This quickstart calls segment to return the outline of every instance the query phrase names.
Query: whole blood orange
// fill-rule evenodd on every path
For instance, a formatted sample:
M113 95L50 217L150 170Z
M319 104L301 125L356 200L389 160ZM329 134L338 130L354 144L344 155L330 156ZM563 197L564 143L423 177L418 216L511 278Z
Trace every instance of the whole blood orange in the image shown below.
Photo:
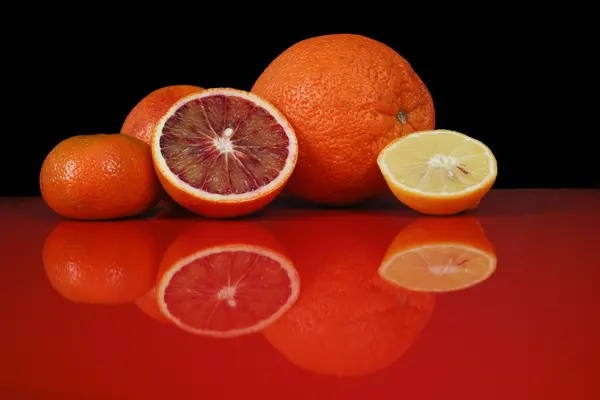
M140 140L120 134L96 134L75 136L64 140L52 149L43 162L40 174L40 187L42 196L48 205L57 213L67 218L89 220L113 219L138 215L151 209L157 202L161 191L161 187L154 170L149 146Z
M425 85L406 60L390 47L373 39L353 34L334 34L310 38L296 43L280 55L267 67L254 84L252 91L273 103L289 120L297 134L300 152L296 169L287 187L290 193L319 203L333 205L350 205L384 192L387 187L376 164L378 153L393 139L415 131L434 128L434 108L432 98Z
M160 119L178 99L189 94L203 90L201 87L189 85L172 85L157 89L147 95L137 103L127 116L121 129L121 133L137 138L149 144L150 144L152 132Z
M298 151L296 136L288 121L273 105L254 94L230 88L215 88L189 95L176 102L158 123L152 138L152 154L158 176L163 186L172 199L182 206L194 212L208 217L223 218L242 216L259 210L275 198L287 182L295 167Z

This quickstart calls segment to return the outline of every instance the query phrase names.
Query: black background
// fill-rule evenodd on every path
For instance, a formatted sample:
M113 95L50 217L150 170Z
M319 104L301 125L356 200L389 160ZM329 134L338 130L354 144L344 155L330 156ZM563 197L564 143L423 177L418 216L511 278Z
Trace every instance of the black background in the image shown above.
M149 92L166 85L187 84L205 87L231 87L248 90L266 66L279 54L297 41L313 36L332 33L358 33L383 42L405 57L428 87L433 97L436 111L436 127L460 131L485 142L497 156L499 171L495 188L598 187L592 146L570 138L569 126L575 116L561 107L565 99L555 90L572 78L564 71L556 71L557 61L568 57L564 50L558 55L549 44L552 40L546 31L537 30L520 18L491 13L475 18L448 18L433 22L426 15L405 13L399 16L400 8L363 16L360 9L352 18L339 16L318 19L299 16L292 20L298 5L290 5L290 11L277 10L258 18L247 15L234 17L225 10L212 19L193 11L169 9L151 17L143 16L91 19L92 11L77 18L58 13L35 20L14 14L24 35L12 35L4 49L5 69L5 97L10 103L0 168L4 173L4 182L0 187L0 195L39 195L38 174L45 155L60 141L72 135L118 132L130 109Z

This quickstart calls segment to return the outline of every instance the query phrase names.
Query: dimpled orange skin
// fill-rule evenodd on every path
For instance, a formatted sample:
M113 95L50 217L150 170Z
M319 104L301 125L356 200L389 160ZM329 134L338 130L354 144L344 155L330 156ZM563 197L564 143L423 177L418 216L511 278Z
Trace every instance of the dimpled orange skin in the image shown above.
M415 131L434 129L435 112L432 98L426 86L405 59L387 45L363 36L351 34L332 34L303 40L290 47L272 62L255 82L252 91L273 103L286 117L295 129L299 144L299 160L287 187L289 193L326 205L351 205L383 193L388 189L376 163L377 155L391 140Z
M156 125L162 117L176 101L185 96L192 93L204 90L203 88L197 86L187 85L172 85L160 88L150 93L137 103L135 107L130 111L125 120L121 129L121 133L130 136L135 137L150 145L152 134Z
M157 203L161 188L153 166L150 147L140 140L122 134L97 134L75 136L64 140L52 149L43 162L40 174L40 187L42 196L49 207L57 213L67 218L85 220L103 220L135 216L149 210Z
M133 220L103 223L66 220L59 222L47 237L42 250L42 259L45 271L52 287L67 299L76 302L92 304L122 304L134 302L150 290L153 286L161 256L156 242L152 234L141 220Z

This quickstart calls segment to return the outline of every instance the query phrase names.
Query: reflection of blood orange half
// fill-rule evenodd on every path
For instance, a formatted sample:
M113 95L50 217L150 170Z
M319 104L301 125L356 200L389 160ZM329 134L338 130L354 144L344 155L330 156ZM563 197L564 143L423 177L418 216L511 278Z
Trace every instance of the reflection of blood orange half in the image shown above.
M472 217L432 217L419 219L405 227L396 237L390 246L379 268L379 274L389 282L408 289L429 292L445 292L466 289L482 282L490 277L496 269L496 255L493 247L486 237L477 219Z
M219 223L200 223L177 239L167 251L163 260L157 288L157 297L160 310L173 323L188 332L200 335L224 338L238 336L260 331L283 315L296 301L299 291L299 278L293 265L269 234L256 225L245 222L224 221Z
M274 227L288 246L302 281L302 290L296 304L277 321L263 330L264 337L292 363L306 370L325 375L345 377L371 374L386 368L398 360L415 342L429 321L435 306L435 295L428 293L416 293L389 284L378 276L377 270L386 248L398 230L399 221L384 216L341 213L337 215L322 215L277 221Z

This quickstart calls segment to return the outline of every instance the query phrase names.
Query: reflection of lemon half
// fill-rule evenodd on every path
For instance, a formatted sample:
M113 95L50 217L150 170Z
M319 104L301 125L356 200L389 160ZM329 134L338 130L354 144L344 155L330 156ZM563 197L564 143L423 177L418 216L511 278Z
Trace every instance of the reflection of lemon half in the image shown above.
M474 209L482 198L487 194L495 182L497 174L497 162L491 150L483 143L462 133L438 129L439 130L417 132L398 138L385 147L378 156L377 163L390 189L399 200L407 206L423 214L438 215L457 214L469 209Z
M487 239L476 218L468 217L457 217L447 218L434 217L420 219L410 224L397 235L388 249L379 269L379 274L389 282L415 291L444 292L464 289L482 282L491 276L496 267L496 256L493 246Z

